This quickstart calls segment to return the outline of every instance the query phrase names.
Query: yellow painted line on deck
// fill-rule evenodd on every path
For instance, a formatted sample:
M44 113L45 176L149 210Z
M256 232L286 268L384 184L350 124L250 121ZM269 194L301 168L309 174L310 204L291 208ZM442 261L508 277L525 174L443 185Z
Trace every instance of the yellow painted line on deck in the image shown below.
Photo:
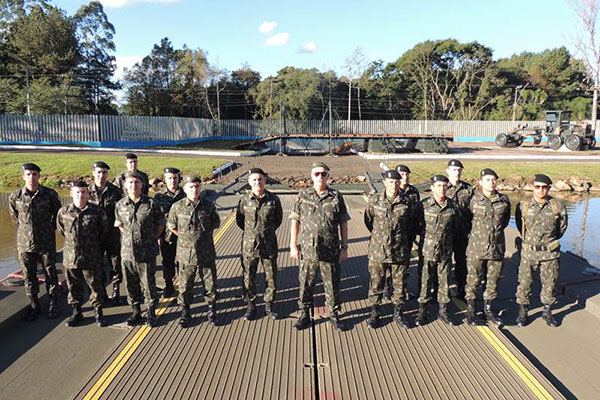
M104 392L136 350L152 329L144 325L134 335L119 354L107 368L84 397L85 400L99 399ZM223 226L217 232L214 237L215 244L218 242L235 220L235 213L232 213ZM156 311L157 316L162 315L167 309L173 298L161 299Z

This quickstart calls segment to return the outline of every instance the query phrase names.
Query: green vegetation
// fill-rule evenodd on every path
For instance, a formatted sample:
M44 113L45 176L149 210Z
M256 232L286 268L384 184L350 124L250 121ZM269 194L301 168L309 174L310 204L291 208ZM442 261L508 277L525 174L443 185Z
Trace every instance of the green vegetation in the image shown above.
M57 188L70 181L80 178L91 178L91 166L95 161L102 160L110 165L109 179L113 180L124 168L123 156L73 153L54 154L50 153L25 153L3 152L0 158L0 190L9 190L22 186L21 176L22 172L21 165L26 162L33 162L39 165L41 169L42 183L47 186ZM164 168L169 166L181 169L182 173L194 173L205 179L211 178L213 170L227 161L220 159L210 159L139 155L139 168L151 177L161 177Z

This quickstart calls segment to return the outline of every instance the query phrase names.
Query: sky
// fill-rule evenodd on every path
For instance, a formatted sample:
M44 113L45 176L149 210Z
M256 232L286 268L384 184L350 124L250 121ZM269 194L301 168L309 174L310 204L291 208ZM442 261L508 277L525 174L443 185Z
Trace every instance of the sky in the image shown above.
M423 41L452 38L462 42L476 41L493 49L495 60L525 51L535 52L562 46L573 49L572 42L578 31L578 20L565 0L480 0L362 1L323 0L319 1L223 0L219 1L191 0L101 0L110 21L115 27L116 56L120 74L123 67L130 67L150 52L153 46L167 36L175 48L181 48L185 44L191 49L202 48L208 52L209 62L230 71L247 64L264 78L276 74L282 67L316 68L323 71L332 69L341 75L344 71L345 60L356 48L360 48L367 62L381 59L386 62L394 61L406 51ZM87 0L54 0L53 4L65 10L70 15Z

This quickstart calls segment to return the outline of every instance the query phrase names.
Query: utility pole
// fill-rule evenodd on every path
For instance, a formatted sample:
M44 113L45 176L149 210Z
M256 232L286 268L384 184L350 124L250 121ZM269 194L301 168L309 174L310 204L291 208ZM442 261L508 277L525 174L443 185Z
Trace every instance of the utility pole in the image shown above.
M332 116L331 103L331 99L328 104L329 122L329 154L330 156L333 155L332 148Z
M30 116L30 94L29 75L29 68L30 67L26 66L26 99L27 111L27 115Z
M347 119L349 123L351 119L351 92L352 82L352 78L349 77L349 85L348 104L348 114Z

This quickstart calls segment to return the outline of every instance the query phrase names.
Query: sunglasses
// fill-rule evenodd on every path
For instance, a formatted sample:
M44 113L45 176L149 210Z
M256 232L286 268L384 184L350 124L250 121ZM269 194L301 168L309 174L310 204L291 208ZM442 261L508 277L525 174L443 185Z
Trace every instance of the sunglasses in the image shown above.
M326 171L315 171L314 173L313 171L313 176L316 177L322 176L323 177L327 177L329 173Z
M543 190L548 190L549 188L549 186L547 185L533 185L534 189Z

